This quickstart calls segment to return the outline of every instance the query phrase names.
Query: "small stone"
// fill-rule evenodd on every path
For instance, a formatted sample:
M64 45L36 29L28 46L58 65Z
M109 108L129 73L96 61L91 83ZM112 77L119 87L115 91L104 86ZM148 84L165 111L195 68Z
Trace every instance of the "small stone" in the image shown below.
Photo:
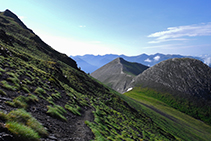
M51 135L47 137L50 138L48 139L55 140L56 141L57 139L55 136Z

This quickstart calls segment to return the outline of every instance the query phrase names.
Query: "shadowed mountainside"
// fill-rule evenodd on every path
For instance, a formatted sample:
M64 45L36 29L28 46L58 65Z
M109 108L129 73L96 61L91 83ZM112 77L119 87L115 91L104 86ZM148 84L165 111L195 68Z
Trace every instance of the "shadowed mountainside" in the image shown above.
M138 63L133 63L125 61L123 58L116 58L116 59L107 64L95 71L96 72L91 73L91 76L102 82L118 92L122 93L128 85L129 84L130 84L133 78L144 71L144 70L148 69L148 67Z

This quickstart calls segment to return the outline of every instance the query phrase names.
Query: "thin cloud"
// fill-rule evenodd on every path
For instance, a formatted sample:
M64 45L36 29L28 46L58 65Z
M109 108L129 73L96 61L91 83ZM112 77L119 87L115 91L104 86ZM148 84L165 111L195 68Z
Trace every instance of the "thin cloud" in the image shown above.
M211 22L210 22L206 24L205 23L201 24L189 25L185 26L171 27L167 28L167 30L166 31L156 32L147 36L148 37L152 37L157 39L154 40L147 43L159 43L168 41L183 40L187 40L189 39L183 37L187 37L204 36L211 36Z
M79 25L80 28L85 28L87 26L85 25Z

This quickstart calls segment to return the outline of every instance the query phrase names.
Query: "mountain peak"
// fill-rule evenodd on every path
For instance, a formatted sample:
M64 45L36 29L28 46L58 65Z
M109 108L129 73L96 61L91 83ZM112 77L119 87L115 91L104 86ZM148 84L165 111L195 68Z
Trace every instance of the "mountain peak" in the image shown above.
M132 85L130 86L136 86L141 85L145 87L149 87L152 88L162 91L165 89L168 93L171 89L178 93L182 93L186 95L187 96L193 96L200 97L205 99L209 99L211 100L210 84L211 80L211 69L207 65L200 61L196 59L186 58L172 58L174 59L169 59L161 62L155 65L136 77Z
M135 63L129 62L120 57L119 57L115 59L97 70L90 74L93 76L93 77L106 84L115 90L121 93L122 93L125 88L132 80L135 76L141 73L145 70L149 68L148 67L138 63Z
M34 33L31 29L27 28L27 26L19 19L17 15L12 12L11 10L7 9L3 12L3 15L14 19L14 21L15 21L23 28L28 30L32 33L34 34Z

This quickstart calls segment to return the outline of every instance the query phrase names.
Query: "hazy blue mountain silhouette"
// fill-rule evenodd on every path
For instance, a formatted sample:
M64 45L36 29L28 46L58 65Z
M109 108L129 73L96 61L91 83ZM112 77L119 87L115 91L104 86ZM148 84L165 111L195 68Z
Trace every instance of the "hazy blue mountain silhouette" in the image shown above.
M98 55L90 55L92 54L87 55L79 56L81 55L73 56L69 56L72 58L77 61L78 66L82 68L81 69L87 73L91 73L98 69L104 65L119 57L120 57L130 62L135 62L143 64L143 65L151 67L160 62L168 59L175 58L192 58L200 60L204 62L205 59L200 57L189 56L175 55L167 54L167 55L159 53L158 53L151 55L143 54L135 56L118 55L114 54Z

